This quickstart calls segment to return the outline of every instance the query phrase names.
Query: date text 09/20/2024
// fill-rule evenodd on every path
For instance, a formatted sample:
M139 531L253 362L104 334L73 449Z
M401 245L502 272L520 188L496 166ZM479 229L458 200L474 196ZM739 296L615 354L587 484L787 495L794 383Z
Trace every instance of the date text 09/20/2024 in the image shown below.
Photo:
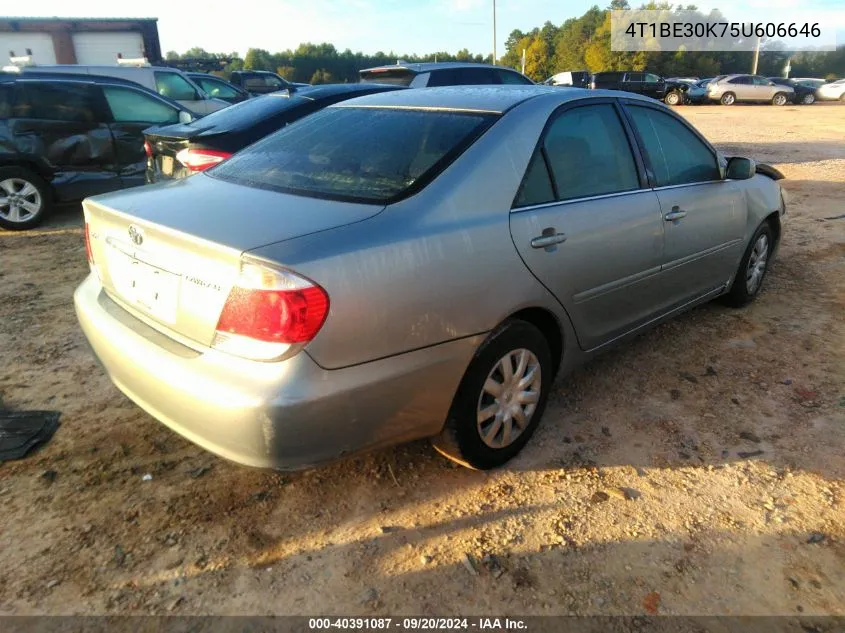
M525 622L519 619L501 618L404 618L309 618L309 630L327 630L334 629L357 630L389 630L393 629L410 630L491 630L528 630Z

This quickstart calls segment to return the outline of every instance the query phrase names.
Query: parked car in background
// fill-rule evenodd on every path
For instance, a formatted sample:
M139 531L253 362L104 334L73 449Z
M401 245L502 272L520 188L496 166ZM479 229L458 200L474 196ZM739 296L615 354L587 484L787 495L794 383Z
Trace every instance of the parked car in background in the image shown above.
M261 95L288 89L292 87L295 88L307 86L308 84L291 82L274 73L267 71L259 71L252 70L248 71L235 71L231 73L230 79L230 83L254 96Z
M180 105L134 83L114 78L48 73L28 73L23 75L0 73L0 226L6 229L19 230L32 228L42 221L55 203L77 201L95 194L143 184L146 164L143 147L143 130L153 124L191 121L193 115Z
M794 97L795 90L790 86L779 85L765 77L754 75L735 74L718 77L707 85L707 93L708 99L718 101L723 105L732 105L737 102L765 102L781 106L790 102Z
M707 78L705 79L701 79L690 85L685 95L686 99L686 102L696 105L707 103L707 86L712 79Z
M590 88L596 89L620 90L642 95L663 101L669 105L678 105L684 102L685 94L689 86L683 82L667 80L653 73L628 71L597 72L591 76Z
M228 102L209 96L184 73L176 69L167 67L139 66L46 65L42 66L22 67L20 73L25 74L33 72L67 73L81 75L114 77L134 82L156 92L162 96L177 102L194 113L201 116L229 106Z
M784 202L780 186L746 158L721 156L693 127L670 109L640 95L533 86L405 90L367 96L333 105L265 138L204 173L191 178L93 198L84 203L90 274L73 294L81 328L115 385L152 416L207 450L245 465L286 470L305 468L360 451L431 436L437 449L461 464L483 469L501 466L521 450L540 423L556 374L565 374L595 354L685 310L720 296L737 307L757 298L780 239Z
M672 77L665 80L675 82L680 82L685 83L691 85L697 83L700 79L697 77Z
M845 102L845 79L841 79L830 83L826 83L817 89L816 96L818 100L839 100Z
M801 80L789 78L774 77L767 78L774 83L781 86L787 86L793 88L793 94L791 100L793 103L807 105L814 103L816 100L815 92L819 86L807 80ZM821 84L825 83L822 80Z
M239 103L250 98L249 93L219 77L210 74L197 72L187 72L186 75L204 90L206 94L216 99L220 99L231 104Z
M150 183L186 177L205 170L221 162L243 148L303 117L334 103L364 95L387 91L403 89L399 86L370 84L329 84L302 88L292 93L285 91L263 95L189 123L156 127L146 130L144 146L147 153L146 180Z
M543 81L543 85L560 86L570 86L582 88L586 88L589 83L591 74L587 71L564 71L556 74Z
M387 83L415 88L460 85L535 85L531 79L510 68L485 64L452 62L428 63L401 64L371 68L359 71L360 81L366 83Z

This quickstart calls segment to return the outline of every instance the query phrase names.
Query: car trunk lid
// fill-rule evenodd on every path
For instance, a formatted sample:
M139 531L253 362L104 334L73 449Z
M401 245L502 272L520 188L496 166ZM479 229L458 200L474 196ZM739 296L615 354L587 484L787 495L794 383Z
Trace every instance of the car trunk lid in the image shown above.
M295 196L228 183L201 174L191 178L135 190L127 190L87 199L83 204L95 269L106 292L129 311L149 325L177 339L185 339L205 347L213 341L220 313L240 270L241 257L244 252L270 244L364 220L380 212L383 206L339 202Z

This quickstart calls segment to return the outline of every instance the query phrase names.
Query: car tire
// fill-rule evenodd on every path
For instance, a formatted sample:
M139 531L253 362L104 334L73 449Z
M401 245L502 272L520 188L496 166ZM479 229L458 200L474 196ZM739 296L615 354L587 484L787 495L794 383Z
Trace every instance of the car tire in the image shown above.
M664 101L667 105L674 106L682 104L682 99L681 94L677 91L671 91L665 95Z
M777 106L782 106L788 103L789 99L786 93L779 92L775 94L772 99L771 104Z
M774 234L771 225L767 222L763 222L756 230L740 262L730 290L724 297L725 303L736 308L742 307L752 302L759 294L764 281L775 245Z
M735 93L730 92L726 92L721 96L720 101L721 105L727 106L734 105L736 101Z
M539 423L544 411L553 379L554 368L548 343L543 334L534 326L522 320L508 320L493 331L476 352L457 390L442 432L432 440L435 449L448 458L469 468L484 470L501 466L516 455L529 440ZM522 413L518 416L512 415L518 410ZM508 365L511 377L507 376Z
M49 212L52 205L51 191L47 183L35 173L27 169L19 167L2 167L0 171L0 227L10 230L28 230L38 225Z
M816 99L814 94L813 93L809 93L804 95L800 101L801 104L806 105L814 104Z

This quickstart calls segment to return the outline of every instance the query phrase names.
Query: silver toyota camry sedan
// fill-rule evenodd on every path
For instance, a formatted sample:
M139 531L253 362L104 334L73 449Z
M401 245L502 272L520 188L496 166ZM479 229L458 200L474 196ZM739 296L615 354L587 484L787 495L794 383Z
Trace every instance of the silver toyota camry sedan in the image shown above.
M75 292L76 311L84 333L115 385L152 416L203 448L241 464L278 469L305 468L364 450L429 436L438 450L464 465L483 469L501 465L523 448L540 422L553 382L592 355L688 308L718 297L737 307L757 297L779 241L785 205L776 170L746 158L721 156L693 127L661 104L627 93L510 86L408 90L363 97L330 107L268 137L204 173L188 179L103 195L84 202L90 274Z

